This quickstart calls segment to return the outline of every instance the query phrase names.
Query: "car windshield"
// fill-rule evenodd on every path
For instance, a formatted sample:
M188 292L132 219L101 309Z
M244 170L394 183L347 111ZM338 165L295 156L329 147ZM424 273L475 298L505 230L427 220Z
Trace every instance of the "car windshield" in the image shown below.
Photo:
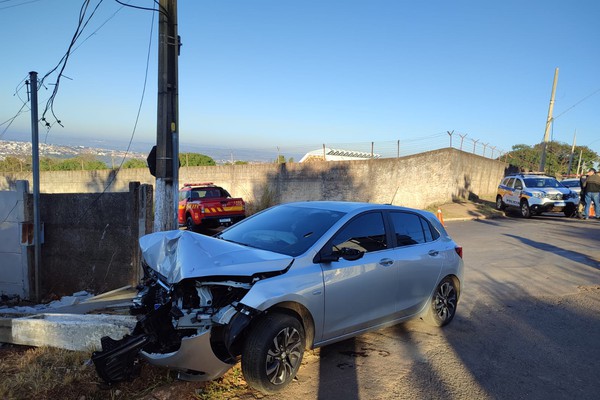
M297 256L305 252L330 228L346 213L318 208L299 207L291 205L281 205L266 210L229 228L216 236L218 238L259 249L267 250L292 256Z
M545 178L542 177L538 178L525 178L524 181L527 188L549 188L547 187L554 188L560 187L562 186L556 179L552 178Z
M570 188L573 187L579 187L580 185L580 184L579 180L574 180L570 181L561 181L561 184L565 186Z

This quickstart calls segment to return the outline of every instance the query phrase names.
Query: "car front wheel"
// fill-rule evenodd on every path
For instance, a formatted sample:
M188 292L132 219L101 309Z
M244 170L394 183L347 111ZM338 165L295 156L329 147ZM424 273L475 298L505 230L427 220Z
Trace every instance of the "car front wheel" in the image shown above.
M570 204L568 204L565 208L563 212L566 217L575 217L577 213L577 209L574 205Z
M444 326L451 322L456 312L458 297L458 291L454 280L450 277L445 277L438 285L434 292L428 309L424 319L430 324L439 327Z
M250 386L266 394L277 393L289 384L296 375L302 361L305 345L305 336L303 327L297 318L290 315L279 313L274 313L266 316L257 322L250 331L243 350L241 363L243 375Z
M531 211L529 207L528 203L525 199L521 202L520 209L522 217L526 218L530 218L531 216Z

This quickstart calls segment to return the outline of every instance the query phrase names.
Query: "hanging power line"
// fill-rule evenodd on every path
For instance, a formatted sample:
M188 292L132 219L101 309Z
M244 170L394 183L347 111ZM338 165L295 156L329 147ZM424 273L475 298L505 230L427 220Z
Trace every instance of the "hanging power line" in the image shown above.
M564 111L552 119L555 120L566 113L574 108L589 98L596 94L600 92L600 88L590 94L586 96Z
M45 122L47 129L52 126L45 118L47 113L50 112L54 118L55 122L62 126L63 126L60 120L56 115L54 111L54 103L60 84L60 82L72 51L75 44L94 15L104 0L100 0L88 15L88 10L91 0L84 0L80 10L78 25L65 54L60 60L55 67L45 74L39 82L40 86L44 85L45 79L59 69L58 75L54 83L54 88L52 93L46 104L41 120Z
M125 154L115 172L111 177L102 191L89 205L79 217L79 221L81 221L89 211L106 192L108 189L116 179L123 165L130 150L137 128L145 96L147 84L152 44L154 28L154 22L155 18L153 13L151 24L145 69L144 80L141 96L134 124L128 145Z
M0 6L0 10L2 10L12 8L29 4L41 1L42 0L30 0L25 2L17 4L1 7ZM0 1L0 5L1 3L5 3L13 0L2 0L4 1Z

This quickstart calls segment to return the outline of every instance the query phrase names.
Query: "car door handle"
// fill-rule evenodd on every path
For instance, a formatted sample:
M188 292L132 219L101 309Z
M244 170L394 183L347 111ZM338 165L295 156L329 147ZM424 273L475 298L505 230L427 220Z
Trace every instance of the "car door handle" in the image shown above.
M433 257L437 256L439 253L439 251L433 250L432 250L428 252L429 255Z
M379 264L383 266L389 266L393 264L394 262L393 260L388 258L384 258L379 261Z

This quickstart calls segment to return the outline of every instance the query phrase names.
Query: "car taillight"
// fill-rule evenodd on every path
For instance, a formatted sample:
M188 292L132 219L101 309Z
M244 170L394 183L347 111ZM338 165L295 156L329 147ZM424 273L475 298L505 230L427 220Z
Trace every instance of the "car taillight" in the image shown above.
M455 246L455 250L458 255L462 260L463 256L463 248L461 246L457 246L456 248Z

